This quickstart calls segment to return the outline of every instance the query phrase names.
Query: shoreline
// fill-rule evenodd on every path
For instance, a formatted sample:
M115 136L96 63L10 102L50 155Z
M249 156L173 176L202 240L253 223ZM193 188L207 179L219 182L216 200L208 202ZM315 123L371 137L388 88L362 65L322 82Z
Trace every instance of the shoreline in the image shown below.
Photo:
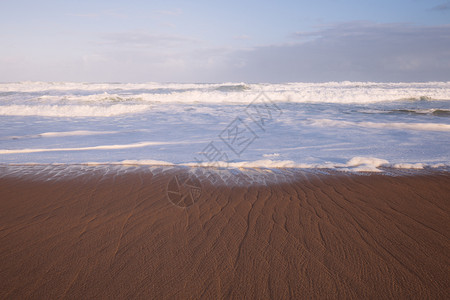
M74 172L78 172L77 176L87 175L91 172L102 172L106 174L111 171L115 171L120 173L125 171L132 172L154 172L158 173L167 171L174 172L187 172L199 174L207 174L228 172L240 176L250 175L258 173L262 175L270 173L283 174L286 176L291 176L313 174L353 176L383 175L392 176L413 176L422 175L445 174L450 173L450 166L437 164L436 166L410 167L412 168L404 167L380 166L373 170L363 170L356 168L353 169L341 167L283 167L241 166L237 167L233 166L217 166L201 165L179 164L159 164L157 163L145 164L129 162L125 163L6 163L0 163L0 178L12 176L15 174L18 176L29 176L34 177L37 173L41 176L52 176L53 173L58 172L66 176L65 171Z
M272 298L381 298L390 297L445 298L450 284L448 277L450 240L449 223L450 172L434 170L410 170L406 172L358 174L323 170L272 170L220 174L215 179L198 168L95 166L37 166L0 168L0 285L0 297L90 298L95 297L122 298L219 298L223 297ZM242 181L233 185L236 178Z

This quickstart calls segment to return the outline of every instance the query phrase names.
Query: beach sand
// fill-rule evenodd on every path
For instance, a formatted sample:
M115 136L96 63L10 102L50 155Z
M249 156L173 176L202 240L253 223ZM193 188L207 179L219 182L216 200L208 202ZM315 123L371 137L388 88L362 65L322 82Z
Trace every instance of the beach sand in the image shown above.
M362 175L335 172L303 171L291 172L288 176L265 174L268 179L264 184L242 178L237 183L219 178L212 182L202 175L189 177L186 169L170 168L152 169L111 167L111 170L85 167L77 169L35 166L26 172L13 172L0 178L0 298L88 299L93 298L126 299L133 298L158 299L239 298L243 299L330 298L421 298L444 299L449 297L450 279L450 173L418 171L409 175L366 174Z

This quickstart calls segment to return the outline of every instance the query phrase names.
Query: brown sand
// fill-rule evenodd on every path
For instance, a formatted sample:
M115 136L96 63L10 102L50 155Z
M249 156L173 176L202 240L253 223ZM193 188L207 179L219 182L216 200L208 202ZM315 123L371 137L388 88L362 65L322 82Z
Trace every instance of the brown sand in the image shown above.
M181 209L168 201L166 192L168 183L181 170L158 173L141 171L98 175L94 173L69 179L43 181L42 176L7 176L0 179L0 298L70 298L74 299L105 298L113 299L146 298L166 299L171 298L256 298L360 298L449 298L450 251L449 224L450 174L445 172L407 176L324 174L298 173L293 181L275 184L215 185L203 179L199 197L191 207Z

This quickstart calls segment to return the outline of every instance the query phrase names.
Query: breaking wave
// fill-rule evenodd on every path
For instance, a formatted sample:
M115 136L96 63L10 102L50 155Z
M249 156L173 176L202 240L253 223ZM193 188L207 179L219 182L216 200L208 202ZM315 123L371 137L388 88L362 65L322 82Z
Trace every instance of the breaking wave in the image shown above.
M407 100L418 101L450 100L450 82L408 83L341 82L315 83L254 84L236 83L206 84L194 84L156 83L134 84L103 83L99 84L77 83L64 82L58 83L32 82L24 82L20 83L0 83L0 96L13 101L23 99L38 101L68 101L74 104L89 102L93 103L102 102L132 102L136 101L168 103L172 102L193 103L250 103L262 90L272 101L302 103L373 103L387 101L403 101Z

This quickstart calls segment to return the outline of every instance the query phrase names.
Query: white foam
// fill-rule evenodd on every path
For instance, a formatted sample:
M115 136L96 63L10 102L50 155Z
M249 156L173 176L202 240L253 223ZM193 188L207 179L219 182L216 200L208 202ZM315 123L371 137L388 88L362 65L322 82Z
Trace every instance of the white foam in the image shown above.
M237 168L273 168L288 169L292 168L305 169L334 169L342 171L357 172L380 172L384 171L379 167L387 167L401 169L422 169L426 167L437 168L450 166L443 163L436 164L416 163L399 163L391 164L388 160L372 157L353 157L345 163L334 163L330 162L318 164L298 163L291 160L263 160L234 162L226 162L222 161L216 162L188 163L180 164L183 165L197 167Z
M278 153L273 153L271 154L263 154L263 157L269 157L267 158L274 157L278 157L281 155Z
M0 115L7 116L35 116L58 117L107 117L133 113L140 113L149 109L150 105L133 105L115 104L107 106L91 105L8 105L0 106Z
M149 146L161 145L176 144L180 144L177 142L139 142L137 143L128 144L108 145L103 145L86 147L70 148L43 148L37 149L39 148L19 149L10 150L8 149L0 149L0 154L17 154L32 153L49 152L72 151L100 150L111 150L124 149L139 148Z
M112 134L119 133L116 131L94 131L79 130L75 131L57 132L47 132L39 134L36 136L43 137L57 137L76 136L84 136L95 135Z
M101 135L121 133L118 131L93 131L79 130L75 130L77 131L55 132L47 132L33 135L13 136L9 136L2 138L0 138L0 140L16 139L35 138L49 138L58 137L79 136Z
M379 167L384 166L388 166L389 164L388 160L378 158L366 157L354 157L348 161L344 166L344 167L348 167L349 169L353 171L368 172L380 172Z
M297 163L291 160L271 160L269 159L252 161L230 162L219 161L217 162L187 163L182 165L193 166L211 167L234 168L290 168L313 169L336 169L356 171L362 171L379 172L378 166L389 166L389 162L387 160L376 158L358 157L354 157L345 164L339 163L307 164L309 163Z
M136 165L157 166L172 166L176 165L170 162L157 160L122 160L124 161L116 162L109 162L105 163L99 162L89 162L83 164L90 165Z
M46 138L59 137L80 136L102 135L119 133L119 131L96 131L80 130L75 130L77 131L54 132L46 132L34 135L21 136L17 136L9 137L10 138L18 139L23 138Z
M394 168L405 169L423 169L426 165L422 163L400 163L392 165ZM441 164L436 164L438 165L432 165L432 167L442 167L445 165Z
M356 122L339 120L323 119L316 119L311 121L312 126L341 127L362 127L366 128L389 129L405 129L410 130L433 131L437 131L450 132L450 125L441 123L412 123L390 122Z

